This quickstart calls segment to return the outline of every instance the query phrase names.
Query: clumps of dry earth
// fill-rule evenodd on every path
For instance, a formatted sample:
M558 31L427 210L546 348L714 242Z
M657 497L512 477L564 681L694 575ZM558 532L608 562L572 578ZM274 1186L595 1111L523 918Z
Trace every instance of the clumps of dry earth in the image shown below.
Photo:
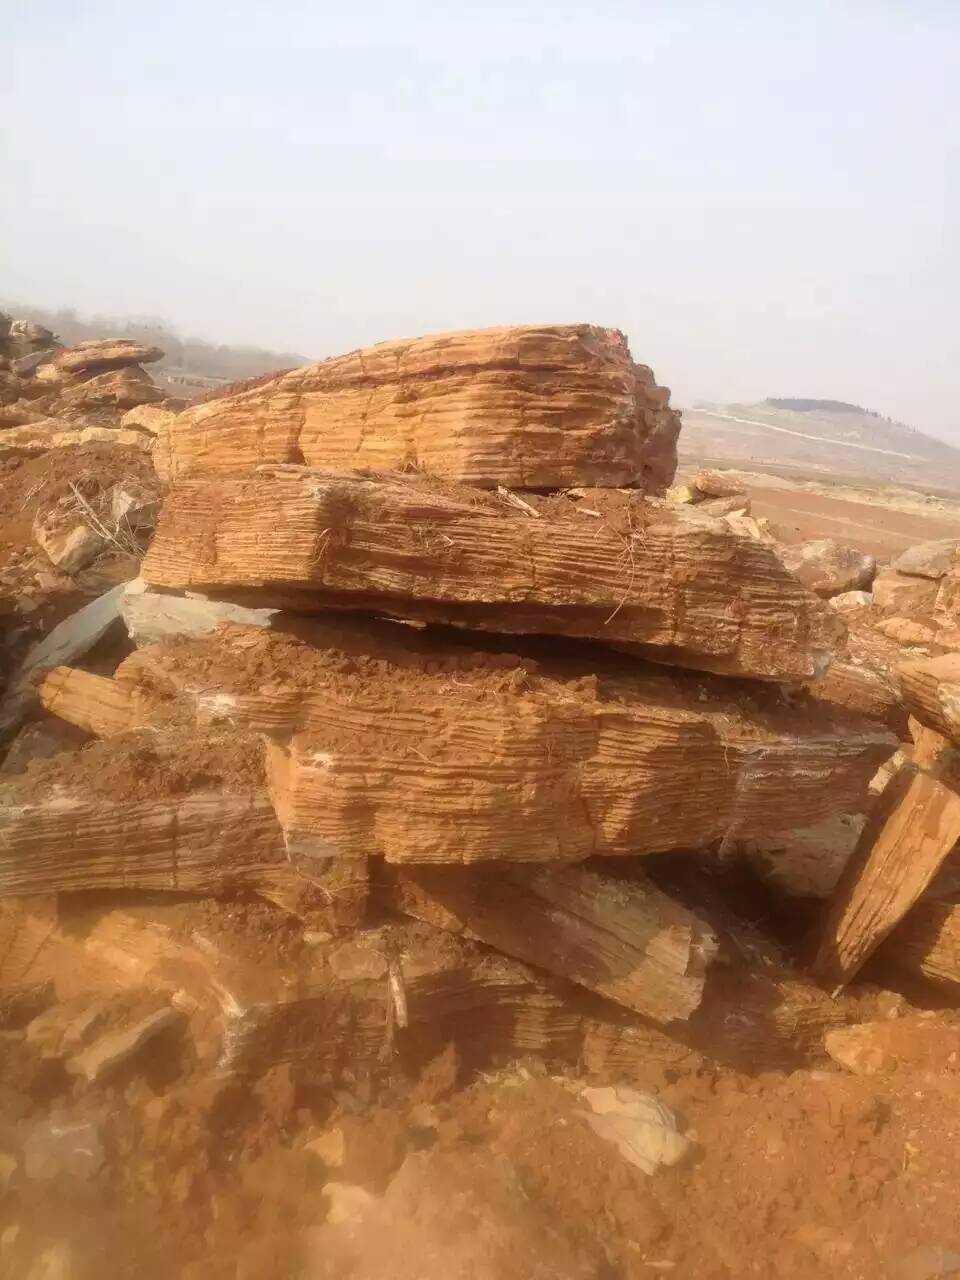
M244 384L190 406L164 400L142 367L161 353L112 338L63 349L47 330L3 324L0 526L8 678L0 702L0 1273L30 1280L184 1276L186 1280L579 1277L859 1277L928 1280L960 1266L955 1208L960 908L958 901L960 658L953 654L954 546L918 547L889 567L828 540L781 549L734 477L712 470L671 491L679 414L619 333L586 325L507 328L395 342Z

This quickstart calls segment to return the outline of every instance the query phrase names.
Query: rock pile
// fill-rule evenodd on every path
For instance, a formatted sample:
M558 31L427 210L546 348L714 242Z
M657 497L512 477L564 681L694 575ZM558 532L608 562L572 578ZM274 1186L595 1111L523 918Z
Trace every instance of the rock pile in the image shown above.
M82 889L261 894L331 938L364 938L380 918L404 915L577 985L653 1022L682 1024L699 1008L717 943L714 927L664 892L639 868L640 857L759 839L863 806L869 781L897 743L884 727L824 702L791 703L781 686L822 677L843 630L839 617L784 568L773 549L703 509L691 511L659 497L673 476L678 418L648 369L634 364L622 334L587 326L495 330L392 343L302 369L196 406L161 423L153 456L170 485L138 586L120 603L138 647L108 675L57 664L38 683L41 706L99 741L9 777L0 789L1 893L25 896ZM155 353L104 341L54 353L35 375L62 394L118 374ZM36 519L36 537L63 566L79 563L90 534L65 530L58 508ZM152 498L131 486L110 492L110 511L152 525ZM731 497L721 475L702 473L702 508ZM403 1026L403 956L389 966L397 1024Z
M421 1067L451 1042L467 1070L530 1053L608 1079L625 1079L694 1051L756 1068L822 1058L824 1033L873 1015L852 997L832 998L755 929L719 884L732 855L762 867L775 892L831 898L820 927L818 975L839 990L926 892L960 833L949 769L960 675L944 665L877 686L842 652L845 621L822 597L868 585L873 567L833 553L801 555L793 574L764 536L736 527L748 508L721 473L699 473L695 500L668 499L680 417L620 333L588 326L541 326L444 335L353 352L178 411L160 403L140 365L160 353L123 341L43 348L6 408L36 416L1 436L58 419L138 437L164 482L143 474L61 489L32 514L31 536L58 573L77 574L123 533L128 561L143 568L28 656L0 717L9 730L34 705L84 744L28 761L16 744L0 783L0 978L8 1007L35 1010L22 1018L26 1040L91 1088L172 1037L190 1042L201 1069L248 1082L285 1063L326 1089ZM955 919L925 897L908 921L901 962L942 978ZM898 747L891 708L916 716L913 754L875 805L869 785ZM96 661L82 658L112 624L122 639ZM921 580L948 594L951 573Z

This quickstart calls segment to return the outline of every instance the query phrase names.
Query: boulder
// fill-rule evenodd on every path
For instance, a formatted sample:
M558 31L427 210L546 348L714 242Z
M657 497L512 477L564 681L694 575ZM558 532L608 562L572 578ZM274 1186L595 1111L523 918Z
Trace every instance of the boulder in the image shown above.
M146 431L152 435L158 435L170 427L177 416L174 412L160 404L139 404L125 413L120 420L120 426L125 429Z
M867 589L876 575L877 565L874 558L829 539L821 539L783 547L780 552L784 565L821 598L827 598L852 591Z
M908 549L892 561L892 568L901 574L934 579L939 579L951 571L956 561L956 553L960 546L960 539L941 539L918 544Z
M870 607L873 603L872 593L862 590L851 590L831 597L829 601L830 607L841 613L854 612L862 608Z
M708 926L641 876L625 881L579 867L501 868L405 867L388 878L388 901L398 910L432 925L458 933L591 989L603 997L661 1023L683 1020L700 1004L707 968L717 952L717 941Z
M938 581L904 575L891 568L883 568L877 573L872 586L873 602L879 609L899 615L931 612L936 602L938 591Z
M691 482L691 486L702 498L713 499L723 499L746 495L746 490L743 484L734 474L722 472L710 469L701 469L696 473Z
M905 646L922 646L938 643L938 629L906 617L893 617L880 620L875 627L877 632Z
M166 479L244 474L261 464L296 463L323 469L419 469L445 480L488 488L554 489L582 485L630 486L661 493L673 479L680 418L669 406L669 390L657 386L650 368L634 363L622 333L583 324L562 326L523 326L451 333L385 343L295 370L242 392L190 407L172 423L157 464Z
M788 898L829 898L856 846L866 821L864 814L835 813L812 825L781 832L774 836L736 842L737 852L746 858L769 885Z
M960 742L960 653L953 652L932 658L904 662L898 670L903 702L910 714L921 723L955 742Z
M939 1074L960 1071L960 1027L953 1022L945 1023L942 1015L920 1014L829 1030L824 1037L825 1050L833 1060L854 1074L863 1076L889 1073L898 1069L921 1070Z
M59 523L50 526L41 521L34 524L34 538L53 564L65 573L73 574L90 565L102 552L107 544L105 537L88 524L79 522L66 527Z
M154 362L163 358L164 352L159 348L133 340L109 339L88 340L61 350L57 353L53 362L58 369L71 373L82 371L101 371Z
M163 399L165 394L138 365L105 370L86 379L60 387L57 404L61 411L90 410L100 408L128 409Z
M736 534L722 520L630 493L618 494L607 515L589 517L577 503L560 497L526 511L479 490L458 490L409 474L366 475L271 467L245 478L180 481L168 495L142 573L149 587L176 591L195 590L265 607L364 609L410 620L441 622L500 633L554 634L599 639L663 662L729 674L776 680L805 680L822 674L844 629L841 620L785 569L771 547Z
M737 494L729 497L704 499L698 506L699 511L718 517L738 513L744 516L749 516L750 510L750 499L744 494Z

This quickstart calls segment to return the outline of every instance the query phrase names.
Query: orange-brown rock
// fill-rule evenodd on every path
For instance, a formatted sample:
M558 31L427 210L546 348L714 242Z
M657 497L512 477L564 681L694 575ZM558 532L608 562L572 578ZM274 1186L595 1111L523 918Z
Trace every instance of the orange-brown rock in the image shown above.
M659 493L673 480L680 416L668 408L669 391L657 385L650 368L634 364L622 333L589 325L509 327L450 333L380 344L284 374L248 391L191 407L173 422L163 438L157 464L170 480L193 475L227 475L248 472L260 464L301 462L324 469L396 469L414 466L447 480L487 487L550 489L582 484L638 487Z
M147 453L153 448L154 441L152 437L143 432L123 429L115 429L93 425L87 426L80 422L48 417L0 432L0 457L7 453L18 454L39 454L55 448L75 447L92 443L104 443L138 448Z
M139 405L153 403L165 398L165 392L155 384L146 372L138 366L126 366L121 368L107 370L88 378L69 383L58 388L54 411L68 414L104 408L115 410L127 410Z
M702 921L642 878L618 881L584 868L554 866L546 868L501 867L472 869L448 867L404 868L389 875L384 890L394 907L428 923L474 939L583 986L634 1011L661 1022L683 1020L700 1004L706 970L716 951L716 939Z
M630 644L636 652L660 661L728 674L779 680L805 680L821 675L844 628L840 618L785 569L770 546L734 534L723 521L626 493L613 495L608 515L590 514L572 501L552 499L528 513L478 490L451 490L421 477L394 475L373 477L290 468L267 468L248 478L181 482L167 498L143 572L147 586L228 595L253 588L251 604L290 604L299 609L351 608L506 633L560 634Z
M856 1075L875 1075L903 1069L916 1071L921 1070L941 1074L960 1070L960 1027L953 1021L945 1024L942 1016L921 1014L881 1021L865 1022L859 1025L833 1029L825 1035L825 1049L834 1061Z
M106 338L86 341L58 351L51 361L52 367L71 372L116 369L128 366L154 362L163 358L163 350L134 340Z
M829 988L839 988L851 980L867 959L910 910L930 884L945 859L960 838L960 795L931 773L906 765L883 791L840 878L823 921L814 970Z
M909 712L920 722L955 742L960 742L960 653L949 653L939 657L903 662L898 670L903 700Z
M53 982L59 1000L135 987L167 995L173 1005L188 1014L200 1054L213 1057L224 1071L257 1074L282 1061L305 1063L314 1079L334 1081L392 1069L396 1053L415 1068L453 1039L471 1067L537 1053L551 1060L576 1062L586 1021L564 989L510 958L483 952L472 943L410 923L362 932L306 947L302 933L277 913L263 914L249 927L225 904L152 904L148 907L61 906L59 914L35 900L0 903L0 993L7 994ZM623 1058L637 1060L641 1050L622 1045Z
M931 611L934 607L938 592L938 584L936 580L901 574L891 568L882 568L872 583L873 602L876 606L890 614L909 615Z
M116 733L108 739L31 764L26 771L0 784L0 897L69 890L119 888L218 893L247 889L311 914L334 928L356 924L365 910L368 880L355 871L347 885L340 869L313 859L295 873L285 853L281 831L263 782L262 751L256 739L236 733L186 734L182 726ZM122 711L122 699L107 695L97 707L83 701L60 670L44 686L51 698L59 680L62 700L88 728L113 728ZM297 875L308 884L303 894L296 892Z
M902 970L919 975L947 989L955 996L960 990L960 905L951 900L945 901L923 898L913 906L877 953L877 958Z
M99 676L81 669L59 666L48 671L39 686L40 704L53 715L98 737L107 737L140 727L149 721L156 703L142 690L130 687L116 680Z
M139 693L143 707L154 697L187 707L193 718L268 733L270 784L291 852L352 860L379 853L397 862L574 861L596 854L646 853L705 844L726 835L746 838L797 826L863 804L869 780L897 744L891 733L831 707L791 708L776 689L651 668L616 655L592 656L588 674L579 660L547 661L469 650L398 625L350 622L314 625L311 643L259 628L224 628L210 637L165 642L136 651L119 666L116 680ZM95 713L82 703L70 709L59 672L41 687L46 706L91 727ZM82 694L83 679L65 686Z

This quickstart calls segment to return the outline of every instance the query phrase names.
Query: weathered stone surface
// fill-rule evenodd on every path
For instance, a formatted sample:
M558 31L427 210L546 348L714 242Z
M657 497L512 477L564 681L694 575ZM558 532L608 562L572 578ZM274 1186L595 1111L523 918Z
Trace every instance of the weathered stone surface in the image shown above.
M51 562L68 575L75 573L92 563L103 550L106 544L105 537L83 521L65 529L58 523L51 526L39 519L34 525L34 537Z
M59 351L53 361L55 367L69 372L116 369L128 366L154 362L163 358L163 351L159 348L128 339L113 339L109 338L85 341Z
M120 600L120 612L131 639L139 646L178 636L197 637L209 634L225 623L268 628L279 611L267 608L250 608L223 601L208 600L197 596L184 597L148 591L141 578L128 585Z
M91 1044L67 1060L65 1069L72 1074L81 1076L89 1083L97 1083L125 1065L156 1037L183 1023L183 1015L175 1009L168 1008L155 1011L129 1025L108 1031L99 1037Z
M744 494L737 494L729 497L708 498L698 503L698 510L717 517L738 513L745 517L750 514L750 499Z
M711 469L701 469L694 476L691 482L691 486L701 498L714 499L724 499L746 495L746 489L742 482L732 474L722 472Z
M119 681L67 666L58 666L50 670L39 684L40 704L53 715L97 737L107 737L139 727L148 722L156 703L145 690L129 688Z
M84 380L68 384L59 389L58 405L65 411L89 410L101 407L128 409L160 400L165 397L165 392L155 385L147 373L137 365L115 369L109 369Z
M143 432L73 424L58 418L46 418L0 432L0 456L7 452L15 454L33 454L46 452L51 449L73 447L91 443L106 443L139 448L148 453L154 446L153 438Z
M930 774L914 767L905 767L886 787L869 818L854 853L841 876L823 922L814 971L831 987L843 986L851 978L921 896L960 837L960 795Z
M446 480L488 487L550 489L582 484L638 487L659 493L673 480L680 417L668 408L669 391L656 385L650 369L633 363L625 338L617 331L587 325L515 327L453 333L385 343L290 372L251 390L189 408L171 424L158 453L158 468L171 480L193 475L237 475L262 464L304 462L309 466L332 469L416 467Z
M953 570L941 578L934 606L934 611L940 621L956 624L960 620L960 573Z
M724 522L684 509L621 494L620 508L607 519L587 518L575 505L555 498L536 519L478 491L459 491L455 497L438 484L411 476L366 477L293 468L267 468L247 479L181 482L167 498L142 574L150 587L230 594L241 588L256 588L254 603L364 609L500 632L563 634L631 644L638 653L669 663L770 679L808 679L822 674L843 627L834 613L807 591L766 545L733 534Z
M866 821L865 815L837 813L828 816L818 823L758 839L738 842L737 849L755 868L762 879L787 897L829 898L835 889L840 876L853 853Z
M46 668L69 663L85 654L119 621L119 603L125 584L121 584L89 603L54 627L45 638L31 648L10 680L7 690L0 702L0 733L8 732L17 726L28 708L36 701L36 694L33 684L34 676Z
M955 742L960 742L960 653L950 653L938 657L904 662L897 671L905 707L918 721Z
M408 915L467 936L588 988L609 999L662 1023L685 1019L701 1001L706 970L716 951L716 940L708 926L643 879L619 881L579 867L466 869L467 868L405 868L390 876L384 888L390 903Z
M352 621L348 625L316 624L310 644L264 630L227 627L211 638L142 648L120 664L116 683L190 707L194 716L270 734L267 774L290 848L354 860L376 852L399 862L553 861L696 847L725 835L749 837L800 825L863 802L870 778L897 744L892 734L833 708L792 709L763 685L747 692L710 677L675 675L613 657L592 659L590 675L577 663L543 663L434 642L409 628ZM93 725L93 712L71 710L63 700L60 673L51 678L48 705L78 723Z
M891 617L879 621L875 627L876 631L903 646L927 646L938 642L938 629L906 617Z
M937 597L938 585L936 581L904 575L891 568L883 568L877 574L872 586L873 602L877 607L893 614L902 615L929 612L933 609Z
M960 990L960 905L951 900L941 901L926 897L916 903L877 952L877 960L915 975L919 974L956 995Z
M112 804L102 799L93 801L79 791L24 801L15 776L0 785L0 896L101 888L131 888L219 893L245 885L254 888L263 868L282 866L285 861L279 828L271 805L264 792L230 796L213 791Z
M128 410L122 417L120 421L120 426L125 429L146 431L155 436L159 435L171 426L178 414L158 404L142 404Z
M460 938L428 932L419 923L367 930L302 951L284 949L283 917L277 917L278 947L266 964L258 956L265 937L247 933L232 911L208 902L200 913L189 903L152 904L142 908L75 907L59 920L29 901L0 903L0 990L16 990L53 979L58 1000L133 987L164 994L189 1016L200 1053L211 1054L223 1069L256 1075L279 1062L302 1061L334 1083L390 1068L395 1048L414 1064L434 1056L438 1046L454 1039L467 1063L476 1068L531 1053L575 1063L588 1025L597 1038L601 1019L586 1019L567 997L567 989L513 960L487 952ZM406 1002L406 1026L399 1025L387 990L392 969ZM620 1043L624 1063L642 1061L643 1044Z
M863 1076L889 1073L898 1069L926 1070L939 1073L960 1071L960 1025L944 1025L943 1019L916 1015L834 1029L827 1032L824 1040L826 1051L833 1060L854 1074Z
M820 539L782 547L780 553L783 564L811 590L824 599L851 591L868 589L878 571L875 558L830 539Z
M891 567L900 574L917 576L934 579L940 579L952 570L956 562L956 553L960 546L960 539L942 539L918 544L908 549L892 561Z
M872 593L864 590L851 590L832 596L829 602L832 608L841 613L853 612L872 605L873 599Z

